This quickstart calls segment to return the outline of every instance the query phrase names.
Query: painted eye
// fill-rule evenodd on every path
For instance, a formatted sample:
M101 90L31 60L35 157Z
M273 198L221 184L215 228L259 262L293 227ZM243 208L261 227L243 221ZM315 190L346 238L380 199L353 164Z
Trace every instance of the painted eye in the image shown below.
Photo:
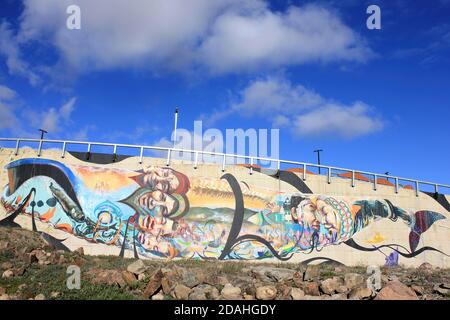
M49 198L46 202L49 207L55 207L57 202L56 198Z
M39 207L42 207L44 205L43 201L39 200L37 203L38 208Z
M36 207L36 202L35 201L31 201L30 204L30 206L34 207L35 205Z

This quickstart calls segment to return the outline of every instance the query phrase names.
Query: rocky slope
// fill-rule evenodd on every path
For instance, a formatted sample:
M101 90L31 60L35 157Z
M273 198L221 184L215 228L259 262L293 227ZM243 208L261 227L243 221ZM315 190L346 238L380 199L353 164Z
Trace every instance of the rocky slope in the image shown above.
M374 291L367 288L367 267L348 267L332 265L306 266L295 264L271 264L235 262L200 261L168 261L158 260L146 261L107 256L85 256L82 249L70 253L55 250L37 233L25 230L0 227L0 300L33 299L37 300L50 299L185 299L200 300L204 299L263 300L281 299L298 300L333 299L331 300L407 299L411 300L450 299L450 270L436 268L426 263L417 269L393 268L381 268L381 289ZM81 288L71 290L67 287L68 267L77 265L81 271Z

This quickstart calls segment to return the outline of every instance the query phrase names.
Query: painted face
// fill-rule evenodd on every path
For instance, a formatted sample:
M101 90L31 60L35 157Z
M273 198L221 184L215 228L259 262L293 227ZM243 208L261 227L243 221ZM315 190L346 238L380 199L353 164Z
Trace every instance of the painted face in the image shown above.
M158 239L158 238L153 235L148 233L140 232L137 237L138 240L143 247L147 250L151 250L159 252L165 255L168 255L170 251L170 249L169 251L170 245L167 243Z
M173 197L168 194L162 192L158 190L145 193L139 198L139 205L142 207L155 212L155 215L162 216L166 216L174 210L177 200Z
M145 185L151 186L155 189L159 190L166 193L172 193L178 187L180 183L177 177L172 169L168 168L163 168L154 166L150 166L144 169L145 176L144 174L143 181Z

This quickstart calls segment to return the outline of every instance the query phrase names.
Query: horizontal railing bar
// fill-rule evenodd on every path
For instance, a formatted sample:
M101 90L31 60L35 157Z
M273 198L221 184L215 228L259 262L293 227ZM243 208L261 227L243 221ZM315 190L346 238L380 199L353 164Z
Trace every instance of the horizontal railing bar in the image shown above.
M436 187L450 188L450 185L447 185L436 183L395 176L380 174L359 170L331 166L321 165L310 163L261 157L214 152L210 151L194 150L190 149L170 148L154 146L123 144L100 142L90 142L66 140L48 140L20 138L0 138L0 141L11 141L15 142L20 141L21 144L25 142L46 143L59 143L64 145L75 144L79 145L104 146L119 148L133 148L147 150L178 152L186 152L194 154L210 155L244 159L252 161L275 162L278 164L289 164L304 167L302 166L325 169L336 171L355 172L355 173L391 179L395 181L400 181L416 183L420 185L428 185Z

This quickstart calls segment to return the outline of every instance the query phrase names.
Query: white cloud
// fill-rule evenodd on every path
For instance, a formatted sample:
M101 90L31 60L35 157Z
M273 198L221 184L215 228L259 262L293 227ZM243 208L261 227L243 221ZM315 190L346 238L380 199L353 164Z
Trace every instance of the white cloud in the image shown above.
M77 98L73 97L59 108L52 107L47 110L41 112L37 112L30 110L26 111L26 116L33 127L45 129L51 133L56 133L60 132L63 128L71 122L71 115L73 111Z
M239 114L246 116L263 118L271 122L273 127L289 129L295 136L328 136L346 138L353 138L378 131L383 128L383 122L380 117L374 115L374 109L363 102L358 101L350 104L344 104L323 97L317 93L300 85L294 85L282 77L267 77L267 78L254 81L241 91L237 102L231 104L228 110L217 112L208 117L209 123L216 121L231 115Z
M14 112L14 100L18 94L13 90L0 84L0 129L14 129L17 125L17 118Z
M36 73L32 71L29 65L26 61L22 59L19 45L18 41L7 23L1 21L0 26L0 56L4 56L6 59L6 65L10 74L15 75L19 75L27 78L31 85L36 85L39 81L39 77Z
M178 70L185 70L192 67L205 68L215 73L237 72L262 68L272 68L316 62L366 61L372 52L359 35L346 25L335 11L322 7L309 5L299 7L291 6L284 12L273 12L266 2L261 0L242 1L236 0L170 0L136 0L132 1L114 0L25 0L18 40L20 45L33 41L49 43L56 47L61 56L57 66L80 72L109 69L135 67L140 69L155 70L161 66ZM78 4L81 8L81 30L67 30L65 9L72 4Z

